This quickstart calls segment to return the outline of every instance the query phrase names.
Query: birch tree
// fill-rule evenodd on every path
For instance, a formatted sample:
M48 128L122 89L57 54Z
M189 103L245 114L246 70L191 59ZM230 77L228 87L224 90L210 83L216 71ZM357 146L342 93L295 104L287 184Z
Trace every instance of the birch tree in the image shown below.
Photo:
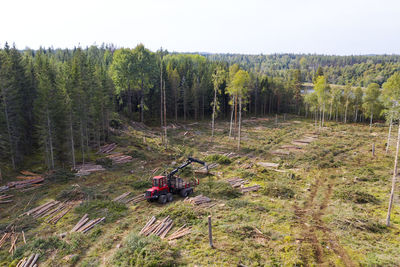
M219 104L217 96L221 93L220 86L225 82L226 76L225 70L222 67L218 66L215 70L212 76L213 83L214 87L214 95L212 104L213 108L212 119L212 133L211 135L213 139L214 133L215 119L217 115L217 113L219 109Z
M363 106L365 115L370 118L370 128L371 130L374 114L377 115L380 113L381 107L380 97L381 93L379 84L374 83L370 83L372 84L369 84L365 92L365 94L363 100Z
M389 199L388 209L386 221L386 225L390 227L390 222L391 212L393 204L395 190L398 173L398 160L400 141L400 113L399 109L400 109L399 105L400 99L400 73L398 72L393 74L383 86L386 99L389 99L393 104L390 105L392 112L393 119L399 120L398 132L396 150L394 162L394 167L393 171L391 191Z

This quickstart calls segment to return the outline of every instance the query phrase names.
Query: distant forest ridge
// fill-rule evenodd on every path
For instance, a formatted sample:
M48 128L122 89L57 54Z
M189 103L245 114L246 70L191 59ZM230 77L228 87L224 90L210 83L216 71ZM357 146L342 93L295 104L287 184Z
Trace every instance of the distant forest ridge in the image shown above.
M344 56L328 55L306 54L271 54L267 55L223 54L197 53L212 61L222 61L231 64L239 64L239 66L250 71L271 76L278 76L285 77L287 70L298 69L302 70L303 80L306 82L312 82L313 78L318 67L322 67L324 74L330 83L343 85L349 83L355 86L366 86L371 83L375 82L381 85L394 73L400 70L400 55L358 55Z

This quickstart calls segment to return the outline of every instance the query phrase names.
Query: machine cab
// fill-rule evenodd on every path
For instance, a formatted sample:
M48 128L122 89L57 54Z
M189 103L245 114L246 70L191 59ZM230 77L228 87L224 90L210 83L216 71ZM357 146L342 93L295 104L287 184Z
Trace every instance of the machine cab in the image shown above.
M153 187L156 187L160 189L158 190L162 190L165 187L167 186L167 177L165 176L156 176L154 177L153 178Z

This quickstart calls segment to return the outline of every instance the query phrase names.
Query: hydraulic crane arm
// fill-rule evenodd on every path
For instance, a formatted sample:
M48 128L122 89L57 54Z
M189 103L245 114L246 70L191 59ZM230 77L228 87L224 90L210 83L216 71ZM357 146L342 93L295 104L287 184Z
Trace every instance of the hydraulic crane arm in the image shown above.
M180 170L191 164L193 162L199 163L200 164L206 167L207 170L207 164L203 161L190 157L188 157L188 160L180 166L175 169L168 174L168 177L172 177L174 175Z

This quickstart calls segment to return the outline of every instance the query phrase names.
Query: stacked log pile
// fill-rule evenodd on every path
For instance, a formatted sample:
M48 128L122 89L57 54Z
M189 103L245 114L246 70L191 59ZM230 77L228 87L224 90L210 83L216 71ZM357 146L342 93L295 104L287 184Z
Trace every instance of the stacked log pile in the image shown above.
M3 247L4 244L6 244L7 240L10 240L10 247L8 252L14 255L15 252L17 248L16 244L17 244L18 239L23 241L26 244L25 236L23 231L21 232L16 232L15 230L15 226L13 226L12 225L11 230L12 231L4 233L0 240L0 248Z
M166 236L173 226L173 221L168 217L170 216L165 217L163 220L159 221L158 222L154 216L146 223L146 225L141 229L140 234L145 236L154 235L161 237L162 239Z
M186 225L186 224L184 225L176 231L173 233L168 237L168 241L170 241L176 239L177 239L184 236L188 234L190 234L191 230L189 227L185 227Z
M114 154L108 155L107 158L111 159L114 165L115 164L122 164L127 163L132 161L132 156L126 155L125 155L122 153L116 153Z
M77 168L77 173L74 175L79 176L84 176L89 175L93 172L102 171L106 170L100 165L97 165L93 163L89 163L75 167Z
M114 150L117 146L115 143L111 143L113 144L108 144L101 147L100 148L98 152L96 153L98 154L102 153L103 154L108 154Z
M227 180L233 188L237 188L249 183L248 181L240 178L232 178Z
M278 168L279 166L279 164L278 163L264 162L257 162L257 166L258 165L265 168Z
M24 258L20 260L16 266L17 267L37 267L38 265L36 263L39 257L39 254L30 254L32 255L28 258L24 257Z
M138 203L145 200L146 199L144 195L145 194L141 194L136 196L130 197L131 192L127 192L113 199L113 201L117 202L121 202L122 203L127 204L131 202L133 204Z
M252 191L258 191L260 187L260 185L256 185L252 186L246 187L241 187L240 189L241 193L251 192Z
M8 183L4 186L0 187L0 192L6 191L10 189L18 189L32 187L39 186L38 184L42 183L44 181L44 177L41 175L37 174L27 171L21 171L22 175L15 177L23 181L13 181Z
M46 203L28 211L22 215L30 215L34 217L35 218L41 218L48 217L45 221L48 223L55 224L63 217L72 209L76 206L82 202L80 201L72 201L64 202L54 201L50 201Z
M189 197L184 200L184 202L190 203L195 205L199 205L211 202L211 199L207 197L202 195L198 195L198 196L190 198Z
M85 214L78 222L73 228L70 232L80 232L85 233L92 229L94 226L100 223L105 220L105 217L93 219L94 220L89 220L88 215L89 214Z
M279 150L272 151L271 154L276 155L282 156L286 156L290 154L290 152L286 150L278 149Z
M9 198L13 198L13 195L0 195L0 204L4 204L8 203L13 202L13 200Z

